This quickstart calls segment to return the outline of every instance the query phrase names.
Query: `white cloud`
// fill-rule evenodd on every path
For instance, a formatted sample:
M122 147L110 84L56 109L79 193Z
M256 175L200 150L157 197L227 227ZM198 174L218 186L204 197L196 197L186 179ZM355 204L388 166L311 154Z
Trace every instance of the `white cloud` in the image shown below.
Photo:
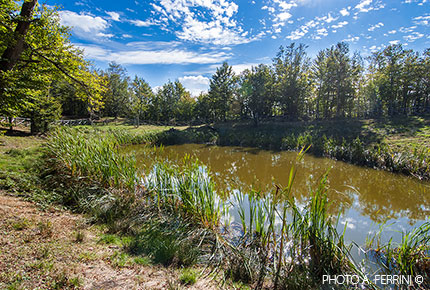
M288 20L293 16L290 12L291 9L298 6L304 0L292 0L288 1L284 0L272 0L271 6L264 5L262 9L267 11L271 14L272 18L272 25L274 33L281 33L282 29L287 23L291 24L292 22Z
M394 41L389 41L389 44L392 45L396 45L400 43L400 41L398 40L392 40Z
M113 61L122 64L208 64L217 63L228 59L232 55L224 52L215 52L199 53L177 48L169 48L154 50L144 49L141 47L133 47L132 45L130 50L123 50L113 51L97 46L78 45L78 47L84 50L85 55L91 59L108 62Z
M394 34L398 32L396 30L392 30L387 32L389 33L387 34Z
M294 7L298 6L296 2L292 1L288 2L289 1L275 0L273 1L278 4L280 9L285 10L290 10Z
M385 4L380 1L376 0L375 2L372 0L362 0L353 8L358 11L355 13L355 17L358 13L366 13L373 10L379 10L385 8Z
M381 22L378 23L369 27L368 30L369 31L373 31L378 28L382 27L385 25Z
M116 21L120 21L120 14L116 12L111 11L113 12L106 11L106 15L107 13L111 18L112 20Z
M130 20L130 24L131 23L136 26L141 27L148 27L153 25L157 25L158 24L151 20L141 21L143 20Z
M412 32L412 33L403 37L407 42L414 42L414 41L423 37L424 37L424 34L417 32Z
M367 12L371 3L372 3L372 0L361 0L360 3L355 6L355 9L359 10L361 12Z
M346 42L355 42L359 41L360 37L358 36L354 36L348 35L348 38L347 38L341 41Z
M327 36L328 34L328 32L326 28L320 28L322 29L317 29L317 34L323 36Z
M207 44L224 45L233 45L250 42L257 39L256 37L249 37L240 25L232 18L238 12L238 5L231 0L160 0L158 5L152 4L155 13L160 14L162 19L165 23L165 25L172 24L177 26L173 30L177 37L183 40Z
M330 26L335 29L341 28L348 24L348 21L345 21L341 22L338 23L338 24Z
M279 21L284 22L286 20L287 20L293 16L289 13L287 12L283 12L277 15L277 19L279 19Z
M399 30L400 32L405 33L409 33L413 31L418 27L416 26L412 26L410 27L400 27Z
M114 37L114 35L110 33L108 33L98 32L96 35L96 37L103 38L110 38Z
M301 38L307 34L308 32L308 30L306 29L300 29L293 31L291 34L286 37L286 38L291 40L294 41L292 40L297 40Z
M197 75L199 76L184 76L179 78L179 80L184 86L193 96L197 96L202 92L207 92L209 87L210 79L201 75Z
M314 28L320 25L322 23L318 22L320 21L310 20L300 27L294 31L289 34L286 38L292 40L297 40L305 36L309 31L309 29ZM316 19L320 20L324 18L325 17L321 18L316 17Z
M419 6L421 6L428 2L430 2L430 0L404 0L406 1L402 2L402 4L418 3Z
M347 16L350 15L350 11L349 13L348 9L344 8L340 10L340 14L343 16Z
M430 15L422 15L424 16L420 16L413 18L414 23L418 25L430 26Z
M326 22L326 23L330 23L337 20L339 18L337 17L335 18L331 16L330 12L328 15L321 18L317 18L317 20L322 20Z
M232 65L232 70L238 75L247 69L252 69L250 68L255 67L259 65L258 63L241 63L243 64L238 64Z
M189 41L198 42L209 44L222 45L233 45L247 43L251 42L252 38L248 38L242 34L243 30L226 29L221 23L217 21L213 22L208 22L200 21L196 19L187 17L185 24L182 28L183 30L176 33L178 38Z
M97 17L89 14L79 14L68 10L59 11L60 18L60 22L62 25L69 26L73 27L73 30L77 36L84 38L89 39L96 37L111 37L114 35L105 33L105 31L109 26L108 22L104 19L98 16Z
M261 8L263 10L267 10L272 13L273 13L277 10L273 7L269 7L266 5Z

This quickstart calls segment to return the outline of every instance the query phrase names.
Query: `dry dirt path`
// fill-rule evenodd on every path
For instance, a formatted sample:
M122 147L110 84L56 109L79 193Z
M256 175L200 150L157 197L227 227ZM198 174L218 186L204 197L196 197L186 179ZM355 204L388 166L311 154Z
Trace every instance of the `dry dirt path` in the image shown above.
M102 230L88 225L82 216L55 209L42 211L33 204L9 195L4 192L0 192L0 289L218 289L210 282L200 278L195 285L186 287L178 282L179 271L157 266L143 266L135 263L131 263L121 267L115 265L114 258L121 250L119 246L113 245L105 245L98 243Z

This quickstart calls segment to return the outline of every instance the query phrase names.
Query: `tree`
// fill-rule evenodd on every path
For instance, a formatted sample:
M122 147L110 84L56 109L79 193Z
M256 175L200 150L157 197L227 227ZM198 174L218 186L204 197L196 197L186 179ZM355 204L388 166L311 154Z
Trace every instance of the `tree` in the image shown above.
M347 44L342 42L330 48L319 52L313 66L313 77L317 87L316 105L317 117L322 114L323 118L342 117L351 116L356 95L356 83L359 79L359 75L361 72L359 55L355 54L354 59L349 56L349 49Z
M241 94L243 95L243 101L250 113L257 127L260 118L270 116L272 111L273 101L273 87L274 79L272 70L267 66L262 64L244 72L242 76Z
M0 61L0 70L3 72L11 71L20 59L21 55L26 49L28 45L25 40L27 34L33 21L38 20L33 18L33 12L38 0L28 0L23 2L19 16L11 13L10 12L18 9L15 3L11 1L1 1L1 7L3 12L1 17L4 30L8 31L4 37L6 47L3 51ZM10 20L16 21L15 30L12 27ZM7 17L4 13L8 13L10 17Z
M225 61L222 66L218 68L216 72L212 77L210 81L210 88L208 93L210 100L210 109L211 119L214 121L225 121L236 89L236 78L231 66L230 67Z
M88 118L89 114L88 104L78 96L77 88L72 84L63 79L54 81L51 85L50 94L55 100L59 100L61 104L62 115L65 116L84 118Z
M189 92L185 92L181 97L178 104L178 110L177 115L179 120L184 121L192 121L194 118L194 113L196 104L196 100L193 98Z
M275 79L276 92L281 109L284 115L290 117L288 118L296 119L304 114L305 103L310 95L309 60L305 53L306 47L303 43L296 47L294 42L292 44L286 47L281 46L277 55L273 61L273 64L275 72Z
M129 78L126 73L126 70L121 65L114 62L110 62L108 68L105 73L106 78L108 83L108 89L105 95L104 100L104 115L116 118L120 116L126 116L130 112L131 108L131 98L129 90Z
M150 104L154 97L152 90L148 83L142 78L140 78L136 75L131 85L133 99L132 104L132 111L136 118L136 125L140 127L140 120L148 117L147 111Z
M18 5L12 1L2 1L0 13L0 54L2 58L0 62L0 113L9 117L24 114L31 117L41 110L40 105L51 102L58 102L50 93L50 89L54 80L66 79L76 85L80 97L88 103L91 115L101 107L100 99L104 89L104 81L97 73L90 70L89 65L82 57L82 52L71 44L69 38L70 29L60 25L58 13L55 9L48 8L44 5L40 6L34 1L23 1L20 14ZM32 121L32 132L36 134L39 129L46 127L33 124L39 119L35 117ZM59 116L58 111L51 116Z
M199 120L202 122L206 123L211 118L210 107L211 106L210 101L209 94L201 92L197 99L194 109L194 113L193 113L197 118Z
M397 114L401 97L402 64L405 56L405 51L401 45L391 45L380 52L375 52L370 59L371 63L371 68L375 74L375 81L383 106L385 112L390 116Z
M180 117L179 108L180 100L187 95L189 96L189 92L186 91L182 84L178 81L173 82L169 81L156 93L155 99L153 103L155 114L155 120L169 122L173 122Z

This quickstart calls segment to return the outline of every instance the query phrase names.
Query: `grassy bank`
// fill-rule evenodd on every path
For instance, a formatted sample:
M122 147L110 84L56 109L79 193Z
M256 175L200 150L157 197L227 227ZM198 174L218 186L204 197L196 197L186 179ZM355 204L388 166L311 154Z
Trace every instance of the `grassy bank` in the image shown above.
M44 157L50 170L48 181L58 189L58 183L63 183L63 202L91 215L97 221L108 225L110 231L131 236L129 251L137 256L142 254L151 258L154 263L186 267L208 265L216 272L220 271L224 280L240 281L258 289L274 287L281 290L290 287L315 287L321 284L322 274L351 273L361 273L351 260L342 236L338 235L326 212L327 198L323 180L304 211L298 209L289 196L296 172L292 169L289 187L268 194L264 197L257 194L243 196L238 195L229 201L223 201L219 197L209 171L196 161L186 158L181 166L158 162L148 174L139 171L132 156L119 155L118 146L134 141L136 137L124 131L107 132L97 135L77 130L59 130L51 134ZM233 203L238 203L243 212L257 213L249 218L243 217L240 234L231 234L233 229L221 221ZM244 209L242 198L253 198L249 209ZM281 220L281 227L275 225L275 220Z
M293 187L296 170L292 168L290 182L286 188L278 188L269 193L251 192L232 196L227 200L220 199L208 169L197 161L186 158L182 165L158 162L150 172L142 172L136 167L134 156L122 156L118 147L125 144L146 142L150 144L159 140L159 134L137 135L123 130L98 132L86 128L79 130L68 129L55 131L51 134L43 153L44 169L40 172L45 185L56 192L57 202L90 216L94 222L106 225L110 232L130 237L126 247L127 254L142 259L148 259L153 263L174 267L210 267L211 273L226 283L239 283L255 289L271 288L282 289L320 287L323 274L335 275L344 273L365 275L350 257L351 248L345 243L342 233L337 232L333 218L326 213L328 204L324 177L311 194L306 207L298 208L289 193ZM241 224L229 225L227 216L233 204L241 213ZM185 271L183 279L189 281L189 271ZM422 247L428 247L428 243L424 243ZM177 133L171 130L168 134Z
M125 238L127 242L122 245L124 252L114 256L115 263L123 264L130 258L180 269L194 268L199 270L183 270L181 281L191 283L196 277L201 278L202 269L207 267L223 288L240 286L255 289L289 289L320 288L322 275L354 274L363 275L362 269L355 264L350 255L351 248L336 229L336 219L327 213L328 204L324 177L318 187L313 189L306 205L299 209L290 194L297 173L293 167L290 173L290 181L286 188L276 188L270 193L257 192L239 193L226 200L220 199L210 172L203 164L186 157L182 165L157 162L150 172L142 172L136 165L134 156L120 155L119 147L126 144L143 143L151 144L162 141L166 137L187 134L185 140L198 136L194 131L206 134L215 142L219 142L220 128L200 128L142 133L132 133L127 130L96 130L86 127L80 129L62 129L51 132L43 148L21 157L29 163L21 168L20 179L1 178L2 188L18 192L42 204L57 204L87 215L93 223L105 225L109 234L104 239L106 243L114 243ZM410 274L427 273L426 263L429 246L429 230L405 235L411 238L398 245L378 245L379 252L390 253L391 265L408 265L404 260L420 267L403 267ZM241 220L239 224L229 224L229 212L233 207L239 210ZM153 149L148 147L148 159ZM419 252L413 252L410 248L418 248ZM398 270L391 266L392 274Z
M124 164L115 152L111 155L102 155L106 150L89 155L97 142L90 132L84 132L78 136L92 141L90 146L83 146L84 142L63 142L58 139L57 147L51 147L54 143L50 137L33 137L22 133L11 136L0 136L0 225L2 229L0 259L0 289L72 289L103 288L107 285L117 285L111 289L132 289L136 288L165 289L215 289L214 283L200 276L203 269L184 267L163 267L158 265L155 258L132 250L130 230L116 227L121 225L118 219L122 216L136 217L130 212L122 213L111 208L102 208L109 204L109 198L127 197L125 203L121 203L122 209L126 210L125 204L130 204L128 197L136 190L128 188L126 173L115 177L109 167ZM110 158L98 168L106 170L99 180L100 171L83 171L83 161L92 161L91 166L102 163L90 159L96 156ZM134 135L124 134L118 131L115 135L116 144L143 142ZM48 153L53 151L71 154L60 161ZM104 143L97 148L112 149L112 143ZM65 160L78 160L79 164L66 163ZM128 163L126 167L114 167L121 171L132 166ZM73 154L78 154L83 157L74 159ZM70 214L70 210L84 215Z
M299 150L304 146L312 145L308 152L318 156L323 156L363 166L381 169L413 176L422 179L430 179L430 117L419 117L373 120L343 120L304 122L263 123L256 127L249 123L233 123L191 128L183 130L175 130L163 131L157 134L157 142L161 144L196 143L209 143L224 146L229 145L233 146L256 147L271 150Z

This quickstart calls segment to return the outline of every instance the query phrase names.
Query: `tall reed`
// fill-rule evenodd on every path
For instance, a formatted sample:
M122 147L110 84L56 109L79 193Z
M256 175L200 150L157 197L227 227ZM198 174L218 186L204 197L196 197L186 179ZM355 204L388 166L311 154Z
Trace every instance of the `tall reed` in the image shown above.
M210 171L197 160L192 160L189 156L185 156L183 160L183 165L181 166L160 162L154 165L152 171L145 177L144 184L146 188L153 191L156 195L158 204L166 204L174 207L197 219L199 223L205 227L215 230L219 224L222 205L215 189L215 185L210 176Z
M104 187L112 187L123 188L131 190L136 186L138 179L136 161L133 156L125 156L119 153L119 145L124 144L126 138L130 139L127 134L122 134L121 132L113 131L102 134L95 134L91 136L89 134L77 129L62 128L52 132L46 145L46 156L52 161L51 165L55 166L57 170L70 175L84 179L98 182Z

